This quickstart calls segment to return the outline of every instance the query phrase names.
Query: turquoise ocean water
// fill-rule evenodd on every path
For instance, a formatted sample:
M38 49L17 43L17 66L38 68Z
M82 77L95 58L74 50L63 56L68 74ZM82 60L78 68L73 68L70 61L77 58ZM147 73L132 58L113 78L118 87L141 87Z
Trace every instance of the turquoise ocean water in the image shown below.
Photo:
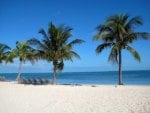
M114 85L118 83L118 72L116 71L109 71L105 72L66 72L58 73L57 78L57 83L62 84L101 84L112 84ZM145 70L143 71L123 71L123 80L124 84L131 85L150 85L150 70ZM25 78L46 78L51 79L52 75L52 73L22 73L22 75L21 76ZM16 79L17 73L1 73L0 76L4 76L7 80L11 80L14 81Z

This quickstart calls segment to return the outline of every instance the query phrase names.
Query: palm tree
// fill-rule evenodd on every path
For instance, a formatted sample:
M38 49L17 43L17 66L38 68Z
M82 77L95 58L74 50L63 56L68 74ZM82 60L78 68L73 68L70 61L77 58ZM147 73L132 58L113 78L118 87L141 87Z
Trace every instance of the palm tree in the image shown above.
M94 36L94 38L97 42L99 40L103 41L103 43L99 45L96 49L96 51L98 54L102 52L105 48L111 48L111 50L110 54L108 58L108 61L113 61L111 62L119 64L119 80L118 84L121 85L123 85L122 76L122 50L125 49L131 53L136 60L140 62L141 60L140 56L137 51L133 49L130 45L132 43L138 39L140 38L143 39L147 39L149 38L149 34L145 32L138 32L134 30L135 27L139 25L143 25L142 21L140 17L137 17L129 18L129 15L127 14L121 14L119 15L114 15L108 18L104 24L98 26L97 29L98 33Z
M72 58L75 57L80 58L80 57L77 53L72 50L74 45L77 44L79 44L85 41L78 39L76 39L68 43L68 41L72 35L71 33L72 29L69 27L65 27L64 25L57 27L52 23L49 26L47 34L44 29L42 29L38 32L43 35L43 39L41 41L35 38L29 40L30 43L37 46L39 53L38 57L39 56L42 59L49 61L47 62L52 62L53 66L53 75L52 79L51 84L56 84L56 75L57 71L59 71L63 70L64 64L64 60L71 60L72 62Z
M8 46L4 44L0 43L0 63L2 63L2 61L5 61L7 56L9 53L11 48Z
M30 46L28 42L18 42L17 40L16 44L16 48L11 51L10 54L9 53L7 59L12 59L16 57L18 57L20 62L18 73L16 80L19 82L20 82L21 72L22 68L22 64L26 62L24 61L28 61L27 60L31 62L33 64L36 58L37 58L36 55L36 51Z

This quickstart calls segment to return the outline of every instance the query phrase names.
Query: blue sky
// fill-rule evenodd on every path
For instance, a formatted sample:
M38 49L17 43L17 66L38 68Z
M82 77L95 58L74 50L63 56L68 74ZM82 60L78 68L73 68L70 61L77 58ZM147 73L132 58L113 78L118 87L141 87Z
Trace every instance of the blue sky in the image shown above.
M8 45L13 48L15 47L15 41L24 41L33 37L41 38L41 36L38 32L40 28L44 28L45 30L48 28L48 24L52 21L56 25L64 24L73 28L73 35L72 39L80 38L86 41L86 43L75 47L74 50L78 52L81 56L81 60L76 59L72 62L65 61L65 67L64 71L109 71L118 69L117 65L113 65L107 61L110 50L108 49L104 51L99 55L96 56L95 49L100 42L95 42L91 39L95 33L95 29L98 25L103 23L106 18L114 14L126 13L130 14L131 17L136 16L141 16L144 22L144 26L140 26L135 30L150 32L150 17L149 13L150 9L149 4L150 4L149 0L0 0L0 42ZM128 52L124 51L123 54L123 70L131 70L146 69L150 69L150 58L149 60L150 55L149 51L150 47L150 41L137 40L132 46L140 53L142 59L142 63L138 63ZM52 71L52 64L45 61L40 61L32 66L29 61L25 63L23 68L23 72L47 72ZM0 72L17 72L19 63L18 59L15 59L13 64L0 64Z

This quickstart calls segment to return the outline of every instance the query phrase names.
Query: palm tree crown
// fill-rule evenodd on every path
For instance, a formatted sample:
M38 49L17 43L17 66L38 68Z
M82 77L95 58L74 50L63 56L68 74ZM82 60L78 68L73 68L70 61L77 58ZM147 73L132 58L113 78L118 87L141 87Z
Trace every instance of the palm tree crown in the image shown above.
M142 21L140 17L137 17L129 18L129 15L127 14L121 14L119 15L114 15L108 18L104 24L97 27L97 30L98 32L94 38L96 41L101 40L102 40L103 43L99 45L96 49L96 51L98 54L102 52L105 48L110 47L111 49L110 55L109 56L108 61L112 61L114 63L119 63L119 84L123 84L122 81L122 71L121 73L122 67L122 55L121 53L123 49L125 49L129 51L134 57L137 61L141 61L140 55L139 55L137 51L133 49L130 45L131 43L140 38L144 39L148 39L149 37L149 33L143 32L137 32L134 30L135 26L142 25L143 25Z
M68 27L61 25L63 26L56 27L52 22L49 26L47 34L44 29L42 29L38 32L43 35L43 39L41 41L35 38L29 40L30 43L37 46L39 53L39 58L46 60L53 63L53 69L54 73L53 75L52 84L55 84L56 82L56 71L59 70L63 70L64 64L64 60L71 60L72 62L72 58L75 57L80 58L80 57L77 53L72 50L74 45L77 44L79 44L85 41L78 39L76 39L68 43L69 38L73 35L71 34L72 28Z

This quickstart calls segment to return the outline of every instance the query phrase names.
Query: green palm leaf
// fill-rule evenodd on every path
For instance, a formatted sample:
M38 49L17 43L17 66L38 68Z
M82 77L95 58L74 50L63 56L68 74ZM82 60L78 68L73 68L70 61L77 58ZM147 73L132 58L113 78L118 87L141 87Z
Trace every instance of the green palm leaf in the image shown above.
M127 46L126 49L133 55L136 60L140 62L141 60L140 56L137 51L132 48L133 47Z
M116 44L112 47L110 54L108 58L108 61L110 61L115 64L116 63L118 63L118 59L117 58L119 50L119 46L120 45Z
M71 47L77 44L80 44L84 42L84 41L80 39L76 39L72 41L67 45Z
M4 61L8 62L6 61L11 62L13 60L7 60L7 56L10 52L10 50L11 48L5 44L0 43L0 63L2 63Z
M101 53L104 49L112 46L112 43L104 43L100 45L96 48L96 52L97 54Z

